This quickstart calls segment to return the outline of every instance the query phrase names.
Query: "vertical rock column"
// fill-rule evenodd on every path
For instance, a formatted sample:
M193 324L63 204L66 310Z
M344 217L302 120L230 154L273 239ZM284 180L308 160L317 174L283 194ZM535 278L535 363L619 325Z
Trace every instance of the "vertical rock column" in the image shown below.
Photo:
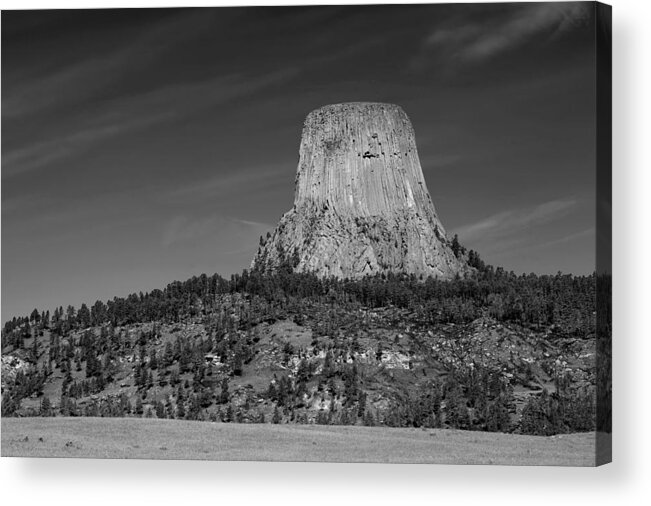
M270 239L260 247L252 266L268 271L278 266L283 256L298 258L297 271L314 271L317 275L356 278L371 274L394 272L449 278L468 269L465 261L456 258L450 249L445 233L427 189L418 156L413 128L405 112L397 105L377 103L345 103L325 106L310 113L305 120L301 142L296 181L294 207L284 215Z

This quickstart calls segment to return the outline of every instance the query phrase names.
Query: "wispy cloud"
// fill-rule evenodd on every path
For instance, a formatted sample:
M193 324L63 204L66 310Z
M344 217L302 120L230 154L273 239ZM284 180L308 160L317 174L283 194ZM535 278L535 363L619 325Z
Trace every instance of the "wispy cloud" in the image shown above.
M268 224L266 223L249 220L239 219L233 218L233 221L237 223L251 227L259 228L263 227L264 228L272 228L273 226L272 224Z
M569 243L578 239L587 237L594 236L596 232L596 227L589 227L589 228L576 232L568 234L553 240L547 241L533 245L536 249L540 249Z
M462 241L479 241L490 238L492 240L518 234L526 229L531 229L560 218L568 214L576 206L577 201L573 199L565 199L546 202L529 208L504 211L493 215L474 223L465 225L457 228L456 232Z
M170 201L184 201L190 198L195 202L205 199L214 199L218 196L235 192L239 189L245 188L249 191L255 186L267 187L275 180L285 179L292 182L296 169L296 162L272 163L262 166L249 166L227 174L222 173L200 181L194 181L178 188L173 189L165 193L165 200Z
M422 44L420 52L411 60L412 69L422 69L442 59L450 61L466 63L486 60L519 46L538 36L544 36L546 40L551 40L563 33L587 22L589 18L589 4L578 2L562 3L547 2L532 4L521 4L509 15L502 15L498 18L490 19L481 19L458 26L448 25L437 27L427 35Z
M218 215L211 215L211 216L199 218L187 216L177 216L171 219L164 227L161 239L161 244L165 249L181 243L185 244L194 242L203 238L209 235L214 236L220 235L224 237L228 237L232 239L239 234L256 236L273 227L265 223Z
M158 22L135 37L117 40L115 49L104 54L96 54L75 60L62 67L57 66L50 69L41 62L37 68L26 68L3 71L2 120L20 119L34 114L56 109L66 109L71 105L105 90L128 74L140 71L151 63L164 55L166 51L184 39L197 35L213 27L215 22L214 13L191 10L184 14L174 16Z
M526 240L521 237L515 237L506 239L487 248L482 248L481 252L489 254L500 260L528 257L536 257L549 258L550 254L554 252L558 255L563 255L567 248L571 247L576 249L578 241L588 238L595 238L596 230L594 226L575 232L567 233L558 237L549 240L537 241L535 236ZM504 265L512 263L507 260ZM594 253L594 247L590 248Z
M420 160L423 170L426 172L433 169L439 169L451 167L457 167L460 161L464 160L464 156L456 154L430 154L429 156L421 157Z
M61 133L49 139L3 153L3 163L2 172L3 178L36 169L61 159L81 153L93 146L109 138L166 121L174 120L193 113L227 102L236 98L249 95L267 87L287 81L297 75L298 71L292 67L275 71L268 74L248 76L238 74L218 77L202 82L168 86L130 97L126 97L103 103L100 110L96 110L92 116L87 116L77 120L67 132Z

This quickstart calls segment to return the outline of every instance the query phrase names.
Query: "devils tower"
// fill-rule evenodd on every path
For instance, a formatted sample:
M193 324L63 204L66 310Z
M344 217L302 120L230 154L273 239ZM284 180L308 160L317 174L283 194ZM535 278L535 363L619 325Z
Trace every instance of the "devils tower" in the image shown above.
M392 104L355 102L328 105L312 111L306 118L302 134L295 188L294 207L283 216L274 232L262 242L251 267L267 271L273 270L285 259L291 259L295 270L313 272L322 277L355 278L381 273L404 273L443 278L450 278L469 269L465 261L455 256L427 189L416 147L414 131L409 119L401 107Z

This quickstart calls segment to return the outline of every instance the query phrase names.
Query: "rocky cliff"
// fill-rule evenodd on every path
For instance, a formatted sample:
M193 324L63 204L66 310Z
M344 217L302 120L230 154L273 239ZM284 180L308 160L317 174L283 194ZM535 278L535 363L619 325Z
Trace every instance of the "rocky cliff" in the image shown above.
M273 234L260 246L252 265L263 270L272 270L285 258L292 258L297 271L312 271L321 276L357 278L378 273L394 272L448 278L468 270L465 260L457 258L453 253L426 186L419 160L412 125L404 111L397 105L377 103L345 103L325 106L310 113L305 120L301 142L293 208L284 215Z

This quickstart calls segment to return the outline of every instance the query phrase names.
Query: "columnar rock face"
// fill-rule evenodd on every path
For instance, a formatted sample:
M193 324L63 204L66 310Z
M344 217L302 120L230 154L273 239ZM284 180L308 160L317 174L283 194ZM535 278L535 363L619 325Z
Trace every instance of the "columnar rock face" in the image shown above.
M449 278L469 270L465 260L454 255L427 189L418 157L413 128L405 112L397 105L377 103L345 103L325 106L310 113L305 121L301 142L293 208L284 215L273 234L261 245L253 262L254 269L273 270L285 259L291 259L297 271L312 271L321 276L333 276L341 278L357 278L378 273L402 273Z

